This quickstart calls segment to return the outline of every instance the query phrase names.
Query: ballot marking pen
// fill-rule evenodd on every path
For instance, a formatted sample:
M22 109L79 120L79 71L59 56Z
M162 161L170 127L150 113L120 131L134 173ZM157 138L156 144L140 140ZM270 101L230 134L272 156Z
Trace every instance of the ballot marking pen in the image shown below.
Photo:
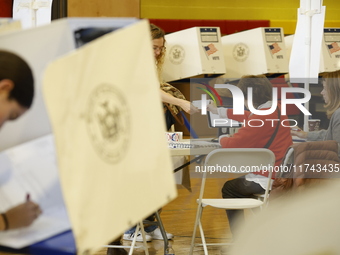
M29 202L30 200L30 194L28 192L26 195L26 202Z

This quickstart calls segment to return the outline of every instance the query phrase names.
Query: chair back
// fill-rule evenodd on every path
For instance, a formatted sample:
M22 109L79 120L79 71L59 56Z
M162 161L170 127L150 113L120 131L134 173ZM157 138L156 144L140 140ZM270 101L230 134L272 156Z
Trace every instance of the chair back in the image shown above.
M204 163L206 167L215 167L219 166L224 167L222 172L237 173L249 173L254 172L268 168L272 167L275 162L275 156L273 152L268 149L262 148L223 148L214 150L208 154L206 158Z
M201 188L200 196L199 200L203 198L204 189L206 176L208 172L209 168L212 169L221 171L224 173L228 173L245 174L254 172L258 172L262 170L269 170L268 182L264 199L264 204L267 199L270 186L270 180L272 176L272 172L275 161L275 155L271 150L263 148L223 148L214 150L208 154L205 160L204 165L205 170L203 174L203 178Z

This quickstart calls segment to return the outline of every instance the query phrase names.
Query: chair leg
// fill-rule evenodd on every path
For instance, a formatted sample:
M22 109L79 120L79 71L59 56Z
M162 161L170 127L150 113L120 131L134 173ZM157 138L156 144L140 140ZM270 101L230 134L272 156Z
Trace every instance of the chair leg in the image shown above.
M144 229L143 221L142 221L138 224L140 225L143 239L143 244L145 252L146 255L149 255L148 249L147 245L145 232Z
M164 226L161 219L158 211L157 210L155 214L158 224L158 225L160 229L161 233L163 237L164 243L164 255L166 251L166 250L168 247L169 242L168 241L165 229L164 230Z
M204 251L204 254L207 255L208 255L207 244L206 242L204 233L201 221L201 219L199 219L199 226L201 238Z
M194 225L194 228L192 238L189 254L190 255L194 254L193 253L194 248L195 244L195 240L196 236L197 227L199 224L201 217L203 208L202 207L200 203L197 208L196 217Z
M134 238L133 238L129 252L129 255L132 255L133 253L134 248L136 243L137 235L139 231L140 227L140 224L138 224L137 223L136 228L134 235Z

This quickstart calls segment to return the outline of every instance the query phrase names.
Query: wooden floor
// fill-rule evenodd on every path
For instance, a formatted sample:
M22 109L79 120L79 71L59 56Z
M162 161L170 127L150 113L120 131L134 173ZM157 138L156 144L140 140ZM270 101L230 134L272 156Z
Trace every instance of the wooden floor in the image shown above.
M176 255L187 255L189 252L194 223L196 215L197 205L196 200L198 197L201 179L193 179L192 177L191 182L192 193L183 187L178 189L178 197L163 208L161 216L164 226L167 232L174 234L174 239L170 241L175 251ZM207 242L214 242L216 243L227 242L231 240L227 218L224 210L214 209L207 207L205 210L203 215L202 222L205 231ZM221 197L221 189L226 179L216 179L208 178L206 184L206 188L205 197L213 197L217 198ZM153 240L152 242L148 243L149 253L151 255L164 255L164 243L160 240ZM223 255L227 254L228 246L209 246L209 255ZM195 247L194 254L197 255L204 254L201 247ZM143 249L135 249L133 254L138 255L145 254ZM94 255L106 255L106 248L103 248ZM130 245L130 241L124 241L123 245ZM10 253L0 252L0 255L6 255L15 253ZM142 245L142 243L137 243L138 247ZM200 243L200 238L195 239Z
M193 231L193 227L195 219L197 206L196 200L198 197L201 179L191 179L192 192L190 192L184 188L178 188L178 197L163 208L161 216L164 226L167 232L174 234L174 239L171 243L175 251L176 255L186 255L189 253L191 238ZM215 209L209 208L205 208L202 220L203 227L205 231L207 242L213 242L218 243L231 241L231 235L229 231L229 227L226 215L224 210ZM213 179L211 178L207 180L205 197L213 197L217 198L221 197L221 189L226 179ZM163 246L163 241L158 240L154 240L148 244L149 252L150 255L164 255ZM214 246L209 246L209 255L216 255L227 254L228 247ZM202 247L195 247L194 254L197 255L204 254ZM144 253L143 249L135 249L133 254L139 255ZM96 253L96 255L106 255L106 247ZM130 241L124 241L123 245L130 245ZM195 239L200 243L200 238ZM143 243L138 243L136 244L140 245Z

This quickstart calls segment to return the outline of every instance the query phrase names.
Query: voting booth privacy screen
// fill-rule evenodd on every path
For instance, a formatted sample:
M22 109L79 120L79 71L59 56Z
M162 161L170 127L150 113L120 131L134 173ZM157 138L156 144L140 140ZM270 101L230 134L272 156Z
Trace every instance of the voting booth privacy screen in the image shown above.
M16 121L6 123L2 128L0 134L0 151L22 143L45 135L51 133L51 129L42 96L41 87L41 81L43 73L48 63L58 57L84 44L79 41L77 35L85 30L97 28L98 29L106 29L115 30L131 24L137 21L137 19L131 18L72 18L68 19L62 19L54 21L51 24L31 29L22 30L10 33L0 34L0 49L11 51L17 54L26 60L31 67L34 76L35 84L35 93L32 108Z
M320 72L330 72L340 70L340 28L324 28L323 39L321 51L320 68Z
M51 63L45 73L43 91L55 137L62 190L69 215L79 254L86 252L91 254L121 235L126 230L153 213L177 196L170 154L164 134L165 129L164 114L161 102L159 85L152 48L149 23L145 20L106 35ZM133 42L127 46L126 41ZM146 114L153 119L145 118Z
M219 27L195 27L165 35L166 45L166 53L163 70L163 79L167 82L179 80L186 78L194 77L198 75L207 74L221 74L225 73L225 66L224 62L221 42L220 29Z
M240 79L242 75L256 75L263 74L284 73L288 73L288 59L286 52L283 29L281 28L272 28L262 27L224 36L221 38L226 69L225 73L222 77L227 78L230 80L235 80Z
M335 71L340 70L340 28L324 28L323 31L320 60L320 66L319 73L327 72L331 72ZM285 37L286 44L288 56L290 56L291 49L293 43L294 35L290 35Z

